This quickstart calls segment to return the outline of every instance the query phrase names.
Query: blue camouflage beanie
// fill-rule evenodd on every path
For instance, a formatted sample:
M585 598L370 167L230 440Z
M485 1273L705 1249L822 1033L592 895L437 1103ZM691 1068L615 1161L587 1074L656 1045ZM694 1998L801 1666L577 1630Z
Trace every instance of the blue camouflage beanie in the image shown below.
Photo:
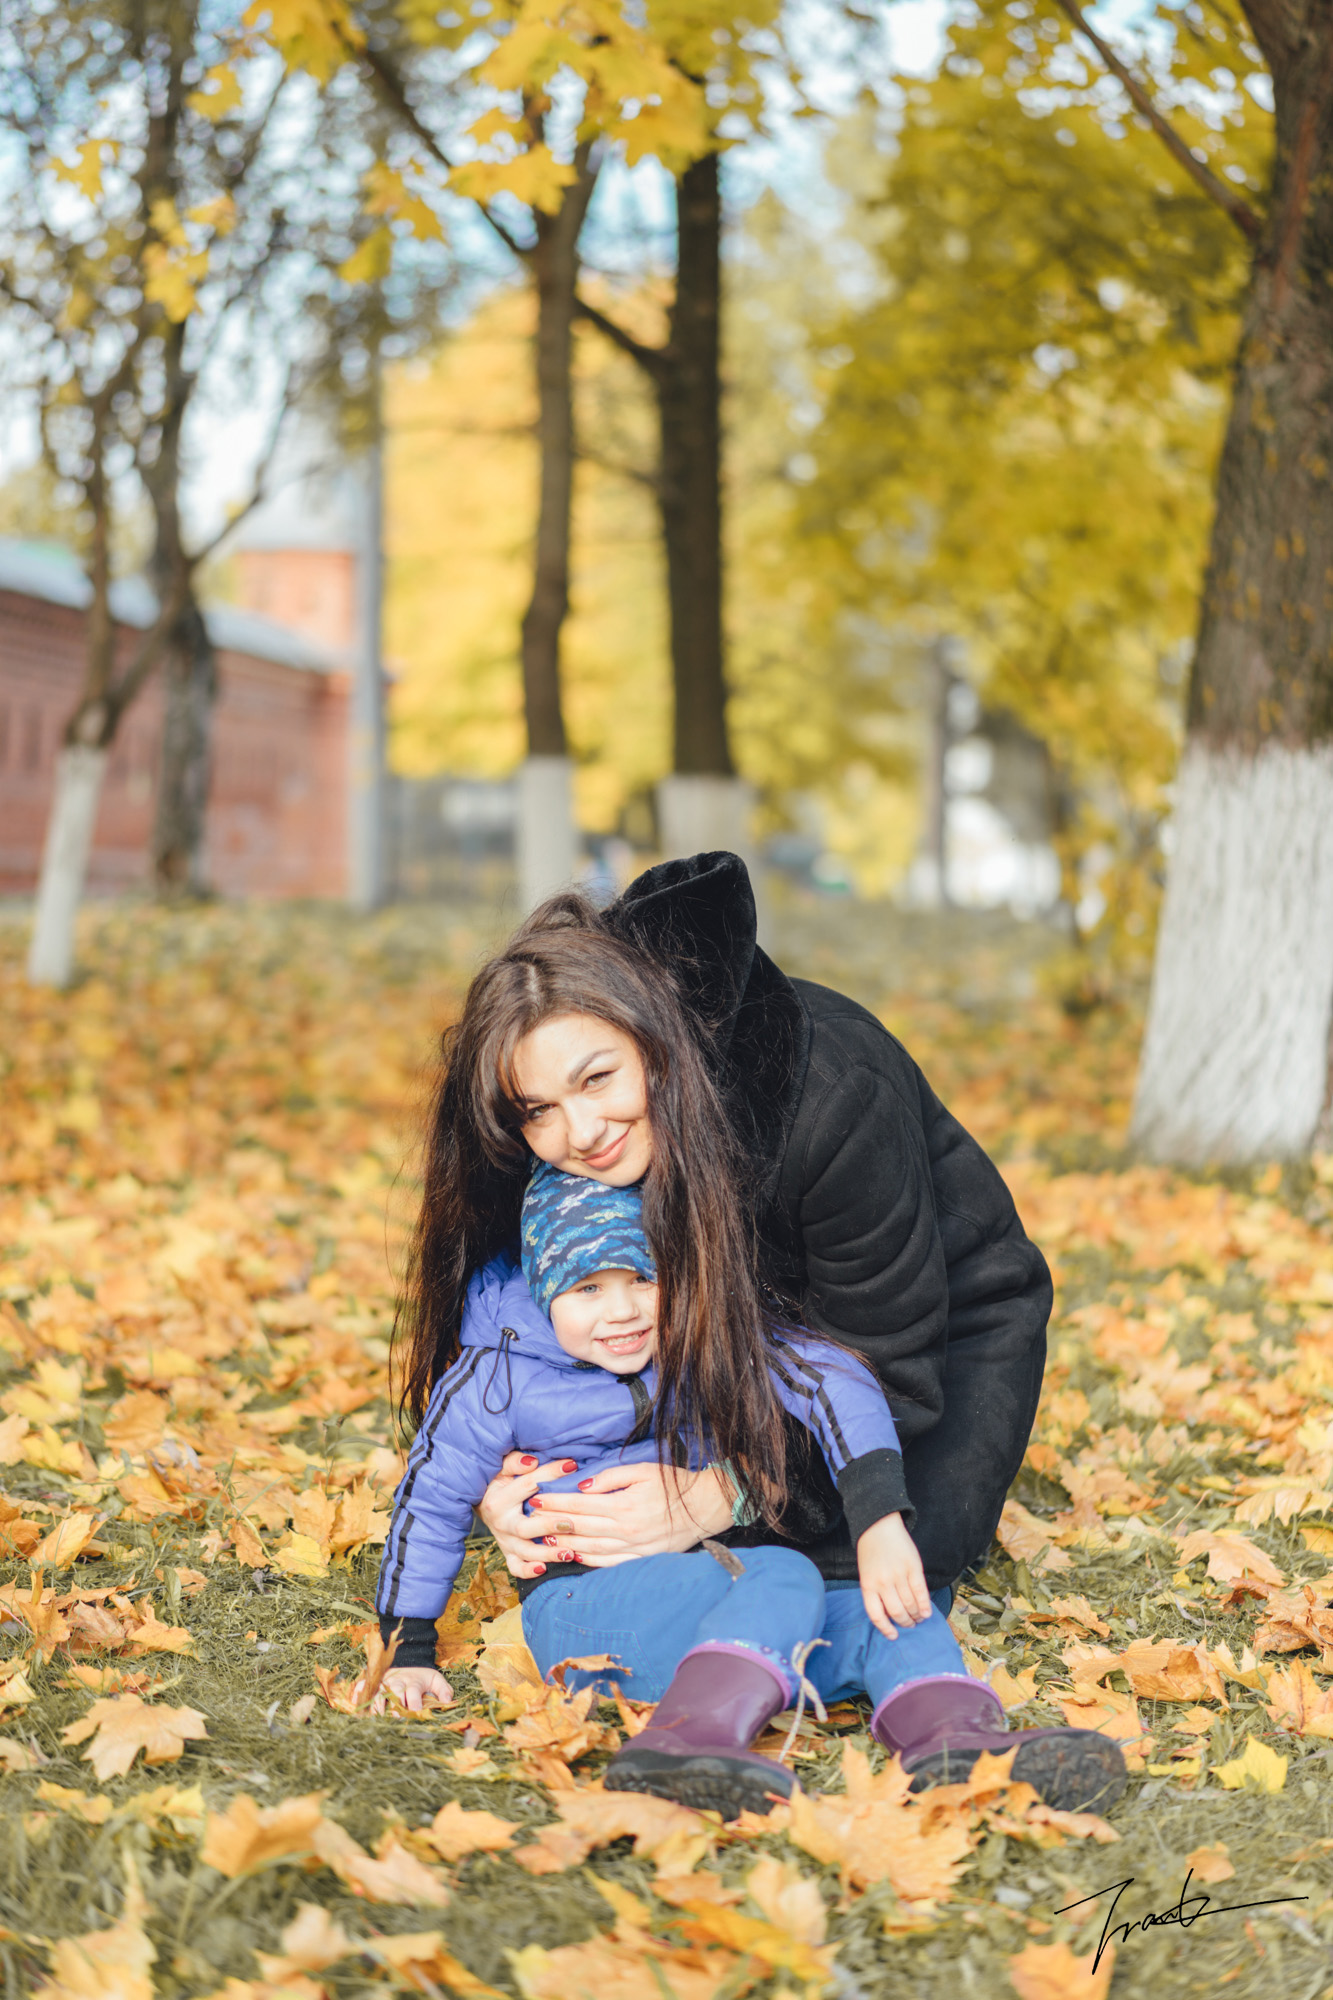
M612 1187L591 1179L569 1175L542 1161L533 1172L523 1199L521 1226L522 1267L537 1306L549 1317L551 1301L591 1274L604 1269L629 1269L655 1281L656 1271L643 1226L641 1196L637 1189Z

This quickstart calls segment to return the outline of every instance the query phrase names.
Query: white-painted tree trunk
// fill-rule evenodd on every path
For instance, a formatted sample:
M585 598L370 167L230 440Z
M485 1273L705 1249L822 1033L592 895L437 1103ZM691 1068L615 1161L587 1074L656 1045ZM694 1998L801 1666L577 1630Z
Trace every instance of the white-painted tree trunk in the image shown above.
M767 914L758 846L753 834L754 790L744 779L709 775L673 774L659 781L657 795L659 841L664 859L683 858L697 853L724 850L736 853L745 861L750 875L759 921L760 942L765 941Z
M375 439L362 455L359 471L359 509L356 602L356 636L349 706L348 899L353 910L366 915L382 905L387 891L385 808L385 726L382 654L383 542L383 446L377 429Z
M517 870L520 905L526 914L551 895L572 885L578 869L579 847L573 804L573 763L568 757L535 756L525 759L518 772Z
M78 744L64 747L57 758L54 790L47 827L27 969L30 983L65 988L73 974L75 923L83 892L108 754L107 749Z
M1135 1108L1133 1138L1153 1157L1190 1164L1299 1156L1309 1150L1327 1098L1333 1013L1333 749L1266 748L1255 758L1195 745L1187 749L1178 777L1174 833Z

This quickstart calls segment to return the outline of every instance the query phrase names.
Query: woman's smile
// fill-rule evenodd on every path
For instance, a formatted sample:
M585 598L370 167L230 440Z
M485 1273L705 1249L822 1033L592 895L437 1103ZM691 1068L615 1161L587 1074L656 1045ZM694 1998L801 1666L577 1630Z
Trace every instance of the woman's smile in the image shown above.
M620 1135L596 1153L584 1153L581 1157L584 1166L600 1173L615 1165L623 1152L630 1137L631 1127L627 1125Z
M523 1136L535 1157L562 1171L627 1187L641 1180L650 1163L652 1139L642 1058L633 1040L611 1024L592 1016L569 1014L549 1017L524 1037L514 1054L513 1093L521 1107Z

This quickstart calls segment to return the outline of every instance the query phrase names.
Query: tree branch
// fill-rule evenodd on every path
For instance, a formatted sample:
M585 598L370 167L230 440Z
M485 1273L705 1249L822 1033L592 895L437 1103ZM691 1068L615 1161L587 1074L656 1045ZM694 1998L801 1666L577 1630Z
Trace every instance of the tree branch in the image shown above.
M349 60L362 62L370 71L393 108L440 166L452 173L454 163L411 103L403 80L384 54L368 44L359 50L343 35ZM576 293L574 304L576 314L595 327L650 374L656 376L661 365L657 350L640 342L619 325ZM525 263L531 258L533 245L523 246L490 207L478 203L481 213L495 234L516 259Z
M580 443L575 452L576 459L594 466L610 475L621 478L655 493L660 493L661 481L658 474L610 457L596 447Z
M666 367L663 350L639 341L598 308L576 292L574 300L575 315L593 326L656 381Z
M1076 0L1056 0L1077 31L1090 43L1107 69L1118 79L1140 113L1146 118L1172 156L1202 190L1230 217L1250 244L1258 243L1263 227L1262 218L1241 195L1200 162L1156 106L1150 94L1121 59L1088 22Z
M434 134L421 118L410 99L402 79L381 51L375 49L368 40L364 47L357 49L340 25L337 30L351 60L358 61L368 68L392 107L440 165L452 173L455 164L449 157ZM526 261L531 249L521 245L504 223L484 204L478 203L481 213L504 245L516 258Z

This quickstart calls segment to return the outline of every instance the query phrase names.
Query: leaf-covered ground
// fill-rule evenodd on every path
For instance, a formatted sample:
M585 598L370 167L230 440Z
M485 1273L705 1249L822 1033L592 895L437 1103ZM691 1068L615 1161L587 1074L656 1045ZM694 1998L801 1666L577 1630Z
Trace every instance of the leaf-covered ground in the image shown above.
M412 1147L433 1045L484 939L425 910L359 924L311 911L96 912L82 935L87 976L68 996L32 995L21 981L22 929L0 926L0 1549L0 1949L8 1995L341 1996L394 1990L552 2000L695 2000L736 1995L1098 1996L1333 1992L1333 1160L1219 1180L1128 1164L1122 1150L1137 1023L1105 1010L1074 1022L1041 997L1027 946L995 934L945 979L916 940L916 995L902 984L903 955L850 907L786 935L787 961L879 1003L957 1112L996 1154L1058 1278L1043 1414L995 1547L955 1609L959 1635L1020 1722L1066 1717L1123 1739L1135 1774L1110 1823L1049 1814L1000 1767L914 1800L850 1706L794 1738L801 1794L769 1820L726 1829L704 1816L600 1791L603 1760L639 1715L534 1683L502 1581L474 1560L441 1639L458 1700L428 1719L370 1718L350 1692L373 1652L371 1588L399 1458L384 1387L395 1268L412 1205ZM1110 1897L1055 1913L1131 1876L1114 1921L1170 1911L1192 1866L1190 1924L1138 1930L1091 1968Z

